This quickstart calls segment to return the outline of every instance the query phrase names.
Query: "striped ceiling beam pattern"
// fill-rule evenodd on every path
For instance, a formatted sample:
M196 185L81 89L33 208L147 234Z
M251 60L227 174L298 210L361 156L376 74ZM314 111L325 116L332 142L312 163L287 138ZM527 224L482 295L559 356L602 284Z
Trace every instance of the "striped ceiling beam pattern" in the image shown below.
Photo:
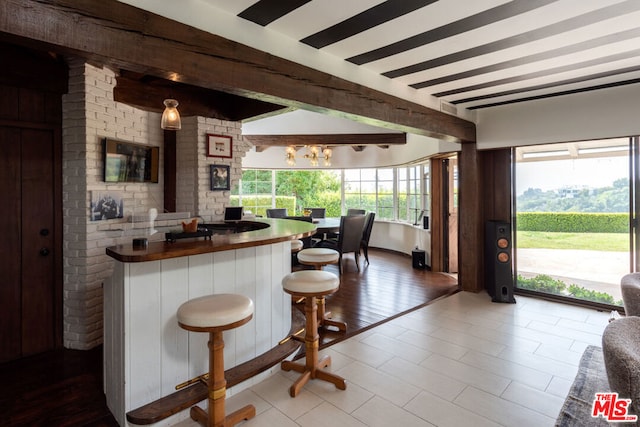
M469 110L637 83L640 78L640 29L637 24L640 19L640 0L576 1L572 0L475 0L471 3L454 0L364 0L338 8L339 0L258 0L237 15L254 23L281 33L309 47L324 51L358 67L364 68L447 102ZM225 8L225 1L215 0L217 7Z

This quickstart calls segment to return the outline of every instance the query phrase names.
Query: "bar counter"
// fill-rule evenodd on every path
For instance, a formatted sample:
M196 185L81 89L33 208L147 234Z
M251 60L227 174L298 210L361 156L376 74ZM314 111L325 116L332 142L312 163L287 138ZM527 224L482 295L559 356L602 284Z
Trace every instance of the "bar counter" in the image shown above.
M313 224L301 221L278 219L256 219L255 223L268 227L254 231L212 236L211 240L199 240L168 242L151 242L145 250L134 250L132 244L109 247L106 253L115 260L112 277L104 283L104 366L106 403L121 427L134 425L127 418L127 413L175 392L175 386L208 371L208 334L188 332L177 325L176 310L183 302L200 296L219 293L238 293L251 298L255 305L253 320L241 327L225 332L224 366L228 369L252 360L277 346L279 341L289 335L291 327L291 297L282 291L281 279L291 271L291 240L312 235L315 231ZM227 390L228 397L262 380L277 370L273 368ZM153 425L172 425L190 417L186 409Z
M119 261L131 263L138 262L152 261L199 254L264 245L311 236L315 233L316 227L310 223L302 221L259 218L252 221L240 221L240 225L253 223L269 225L267 227L251 231L227 234L214 234L209 241L202 238L181 240L171 243L163 241L155 242L150 242L147 249L134 249L132 243L121 245L113 246L106 249L106 254Z

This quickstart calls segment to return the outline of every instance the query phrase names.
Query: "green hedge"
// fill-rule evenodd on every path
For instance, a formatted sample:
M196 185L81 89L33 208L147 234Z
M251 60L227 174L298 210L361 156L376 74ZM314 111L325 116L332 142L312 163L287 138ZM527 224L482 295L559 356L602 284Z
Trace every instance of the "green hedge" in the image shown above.
M628 214L622 213L597 213L549 212L522 212L517 214L517 230L522 231L565 232L569 232L584 233L588 232L595 233L627 233L629 229L629 223Z

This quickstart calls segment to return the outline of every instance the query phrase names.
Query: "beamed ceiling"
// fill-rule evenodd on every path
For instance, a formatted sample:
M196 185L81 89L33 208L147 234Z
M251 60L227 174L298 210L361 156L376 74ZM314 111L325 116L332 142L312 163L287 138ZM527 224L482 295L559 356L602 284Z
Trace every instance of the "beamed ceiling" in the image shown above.
M415 0L312 0L204 0L208 4L241 18L252 25L264 27L296 41L300 44L330 55L455 106L471 110L616 86L640 83L640 0Z
M223 92L172 81L167 79L121 69L116 79L117 83L114 92L114 97L116 101L143 108L148 111L162 112L165 106L157 101L175 97L179 102L179 111L184 116L198 116L215 118L223 120L237 121L264 116L268 116L274 113L288 111L287 107Z
M502 105L640 83L640 0L351 0L205 0L193 1L103 0L3 0L0 4L0 38L64 54L80 55L121 70L115 97L123 102L158 111L161 98L179 98L183 113L234 120L262 117L299 108L350 119L400 132L414 133L452 142L475 141L474 111Z

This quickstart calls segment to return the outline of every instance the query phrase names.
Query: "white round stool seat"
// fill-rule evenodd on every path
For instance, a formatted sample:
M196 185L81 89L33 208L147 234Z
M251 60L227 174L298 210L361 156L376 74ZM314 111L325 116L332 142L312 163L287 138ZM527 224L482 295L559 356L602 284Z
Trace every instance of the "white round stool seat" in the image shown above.
M292 252L296 252L302 250L304 243L303 244L302 240L294 240L292 241L291 242L291 250Z
M285 292L296 295L324 295L336 291L339 287L340 280L335 274L320 270L303 270L287 274L282 281L282 285Z
M233 324L253 315L254 311L254 304L252 300L246 296L235 294L215 294L201 297L190 300L184 303L178 308L177 317L179 324L189 327L204 328L210 328L221 327Z
M339 252L333 249L327 248L309 248L301 250L298 254L298 261L302 263L323 264L330 264L337 263L339 259Z

